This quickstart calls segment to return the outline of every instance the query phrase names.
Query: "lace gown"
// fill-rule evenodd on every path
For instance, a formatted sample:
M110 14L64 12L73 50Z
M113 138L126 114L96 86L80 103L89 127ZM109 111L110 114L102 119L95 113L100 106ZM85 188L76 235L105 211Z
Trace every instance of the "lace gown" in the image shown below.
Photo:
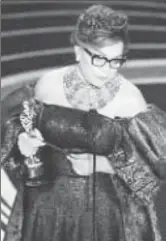
M43 241L47 240L54 241L77 241L89 241L93 240L112 241L119 241L124 240L124 233L121 214L120 205L112 180L114 177L107 174L98 173L96 176L95 188L96 193L95 198L95 235L93 232L94 227L93 222L93 207L94 203L93 192L93 175L89 176L79 176L74 172L70 163L65 157L49 149L50 150L44 150L40 157L45 158L45 162L52 162L51 167L48 171L48 176L56 177L54 182L48 185L38 188L30 188L26 189L24 208L26 211L23 227L23 236L22 241L39 240ZM108 101L115 97L108 94L108 88L114 96L120 87L120 83L116 80L113 86L107 87L104 89L102 95L95 95L96 89L87 89L90 87L83 82L75 68L74 66L63 79L63 89L66 90L66 96L62 89L62 85L60 83L58 89L62 90L57 98L61 105L73 107L81 109L97 108L100 102L105 106ZM43 128L44 138L49 141L52 135L52 125L46 116ZM106 91L106 99L101 98ZM51 173L53 169L57 173ZM87 96L87 92L92 93ZM97 96L101 96L99 101ZM35 232L33 231L35 226Z
M68 241L95 241L161 241L157 226L155 212L153 209L153 191L158 183L158 179L149 167L146 159L141 163L142 153L137 153L138 150L131 150L130 146L135 142L128 142L127 134L123 140L124 145L126 149L117 147L117 151L114 156L111 156L110 160L116 171L115 175L100 173L96 173L95 178L95 195L94 192L94 175L86 176L77 175L74 171L64 152L47 146L41 149L39 154L44 166L46 182L39 186L35 187L25 186L22 209L20 208L19 214L21 217L20 233L17 240L26 241ZM53 144L58 128L55 132L57 119L62 115L61 126L68 120L70 126L69 116L65 117L65 113L54 116L54 109L47 102L46 114L43 113L38 127L42 133L45 140ZM140 137L149 133L142 123L146 120L146 124L151 118L145 118L141 115L137 122L133 119L130 135L134 138L138 136L137 141L140 145ZM73 111L71 121L73 121L76 128L84 129L84 118L80 120L78 115ZM105 129L114 123L100 122L100 125L96 124L97 130L102 123ZM141 140L143 150L147 145L146 138ZM71 107L65 96L63 106ZM108 110L107 106L102 108L99 112L103 114ZM99 146L102 149L104 139L101 135ZM59 99L55 95L56 104L60 105ZM112 106L118 102L118 93L114 104L112 100ZM143 135L138 131L139 127L143 129ZM69 132L68 138L72 141L72 137ZM66 139L66 134L63 142L70 143ZM153 156L148 156L149 160L153 160ZM155 116L157 112L151 117L156 121ZM110 115L114 116L114 111L112 110ZM79 103L75 100L76 104L78 108ZM118 89L116 85L119 94L122 89ZM90 109L84 105L85 109ZM98 123L96 118L94 123ZM106 129L105 133L110 133ZM165 150L161 148L163 154ZM137 111L135 107L133 112ZM122 125L125 131L125 125ZM104 99L102 102L108 100Z

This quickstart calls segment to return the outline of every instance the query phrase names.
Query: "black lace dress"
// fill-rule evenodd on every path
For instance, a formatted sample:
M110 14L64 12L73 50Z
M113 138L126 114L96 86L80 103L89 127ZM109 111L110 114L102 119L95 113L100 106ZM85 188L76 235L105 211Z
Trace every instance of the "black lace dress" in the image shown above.
M17 226L17 240L26 241L79 241L100 241L160 241L161 239L157 225L156 215L154 209L153 200L159 185L160 180L165 178L166 164L165 154L166 152L166 114L155 106L131 119L127 119L113 120L93 112L85 112L69 108L47 105L43 105L37 119L36 126L42 133L45 139L48 144L40 150L38 154L43 164L44 170L40 185L34 186L30 186L25 182L23 189L23 202L19 199L15 202L20 204L20 208L18 214L21 218L19 229ZM116 171L116 175L112 175L101 173L96 173L89 176L81 176L76 174L66 156L70 152L86 152L94 154L94 162L96 154L107 156ZM5 123L13 128L11 135L7 135L9 128L6 129L3 140L4 155L9 161L9 149L6 150L5 141L9 140L9 136L12 137L14 142L19 131L18 117L16 116ZM9 224L8 241L10 236L10 227L13 221L12 216Z
M25 212L23 225L22 240L33 241L37 240L46 241L44 240L57 241L77 240L84 241L90 240L115 241L124 240L124 232L123 228L120 204L112 179L115 177L107 174L97 173L95 177L95 201L94 198L94 192L93 175L87 176L82 176L78 175L74 172L70 163L67 159L65 153L68 150L74 152L70 148L78 147L82 153L85 148L87 153L88 146L85 140L87 140L87 134L82 129L82 135L78 134L79 129L77 130L77 123L73 123L73 128L75 125L75 138L71 136L69 129L70 123L73 119L72 115L69 112L69 117L67 121L59 122L61 118L58 120L59 113L56 113L56 117L51 115L54 110L55 106L45 106L44 109L39 129L40 129L46 141L63 149L58 151L51 147L45 147L40 151L41 160L44 164L45 173L44 178L46 183L38 187L28 187L25 189L24 204L24 208ZM76 139L79 139L80 145L76 145ZM57 131L57 123L59 125L59 134ZM81 138L82 140L82 149L81 146ZM57 108L55 112L59 112ZM81 117L79 112L78 117ZM65 152L63 147L66 147ZM74 151L79 152L79 149ZM95 231L94 228L94 221L95 223ZM62 130L64 134L60 133Z

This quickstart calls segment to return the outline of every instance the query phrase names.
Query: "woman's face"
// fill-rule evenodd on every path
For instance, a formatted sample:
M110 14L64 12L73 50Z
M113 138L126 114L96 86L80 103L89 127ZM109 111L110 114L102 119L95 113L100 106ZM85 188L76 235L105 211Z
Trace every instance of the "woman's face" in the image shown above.
M81 73L87 82L95 86L100 88L102 85L109 81L114 79L118 71L118 68L113 68L109 65L112 65L107 61L114 59L120 59L123 57L123 53L124 45L122 41L117 41L119 42L112 43L112 42L103 47L97 48L93 48L90 46L85 47L79 46L75 46L75 50L76 58L78 61L79 68L81 72ZM116 61L112 64L116 65ZM105 62L104 66L103 62ZM98 66L95 65L97 64Z

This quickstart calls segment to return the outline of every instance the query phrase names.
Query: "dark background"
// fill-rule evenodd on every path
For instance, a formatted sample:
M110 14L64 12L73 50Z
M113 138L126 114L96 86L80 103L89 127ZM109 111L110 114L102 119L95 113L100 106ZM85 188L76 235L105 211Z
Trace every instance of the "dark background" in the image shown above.
M116 9L127 13L129 17L131 47L128 56L128 60L137 59L166 59L166 1L162 0L136 1L127 1L123 0L109 1L83 1L79 0L75 1L51 1L47 0L39 1L35 0L31 1L23 0L18 1L12 0L2 0L1 10L2 14L1 28L2 28L1 40L2 52L1 62L2 72L2 77L18 73L50 67L65 65L74 62L74 55L70 44L69 37L70 33L74 26L77 18L79 14L82 10L95 3L103 3ZM166 111L166 81L163 85L157 83L146 86L143 84L139 85L148 102L154 102ZM146 68L141 68L138 73L133 73L137 77L146 77L145 74L151 77L164 75L166 78L166 69L152 68L147 73ZM127 72L127 77L130 77L131 72ZM155 45L150 47L151 43ZM149 30L146 29L149 25Z

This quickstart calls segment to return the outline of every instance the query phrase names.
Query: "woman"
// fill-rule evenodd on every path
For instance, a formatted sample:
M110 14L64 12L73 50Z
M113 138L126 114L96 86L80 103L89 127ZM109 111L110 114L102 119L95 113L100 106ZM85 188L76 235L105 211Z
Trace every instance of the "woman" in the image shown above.
M95 240L109 241L114 240L138 241L153 240L157 241L161 240L157 227L155 213L153 209L153 196L158 186L158 176L162 176L152 156L147 154L152 143L145 141L147 137L151 137L141 123L147 123L148 118L143 115L148 112L146 103L138 88L122 77L118 71L126 59L126 54L128 46L128 39L127 20L126 16L102 5L94 5L87 9L79 18L71 38L74 47L77 64L53 70L41 78L35 88L35 97L38 102L43 104L42 114L38 116L41 125L36 125L40 132L32 131L30 135L24 132L19 135L18 144L20 151L24 156L29 157L36 154L39 148L39 155L44 164L47 179L44 185L40 185L36 187L26 187L24 195L24 215L20 241L24 241L51 240L49 241L76 240L84 241ZM86 112L75 113L75 109L86 111L93 109L104 115L106 119L92 111L90 115L86 116ZM136 118L132 121L129 130L126 118ZM138 174L136 180L132 180L133 172ZM165 118L165 114L158 111L161 119ZM58 105L63 107L58 116ZM111 120L119 116L124 121L116 120ZM166 149L160 148L162 156ZM139 144L141 152L135 145ZM139 161L145 157L146 162ZM145 134L146 138L138 139ZM54 144L60 148L55 150ZM154 117L153 111L149 118ZM53 114L54 119L49 120ZM139 136L138 131L143 130ZM62 115L62 109L66 108ZM140 111L142 115L137 115ZM48 142L52 144L47 146ZM149 160L153 160L151 164Z

